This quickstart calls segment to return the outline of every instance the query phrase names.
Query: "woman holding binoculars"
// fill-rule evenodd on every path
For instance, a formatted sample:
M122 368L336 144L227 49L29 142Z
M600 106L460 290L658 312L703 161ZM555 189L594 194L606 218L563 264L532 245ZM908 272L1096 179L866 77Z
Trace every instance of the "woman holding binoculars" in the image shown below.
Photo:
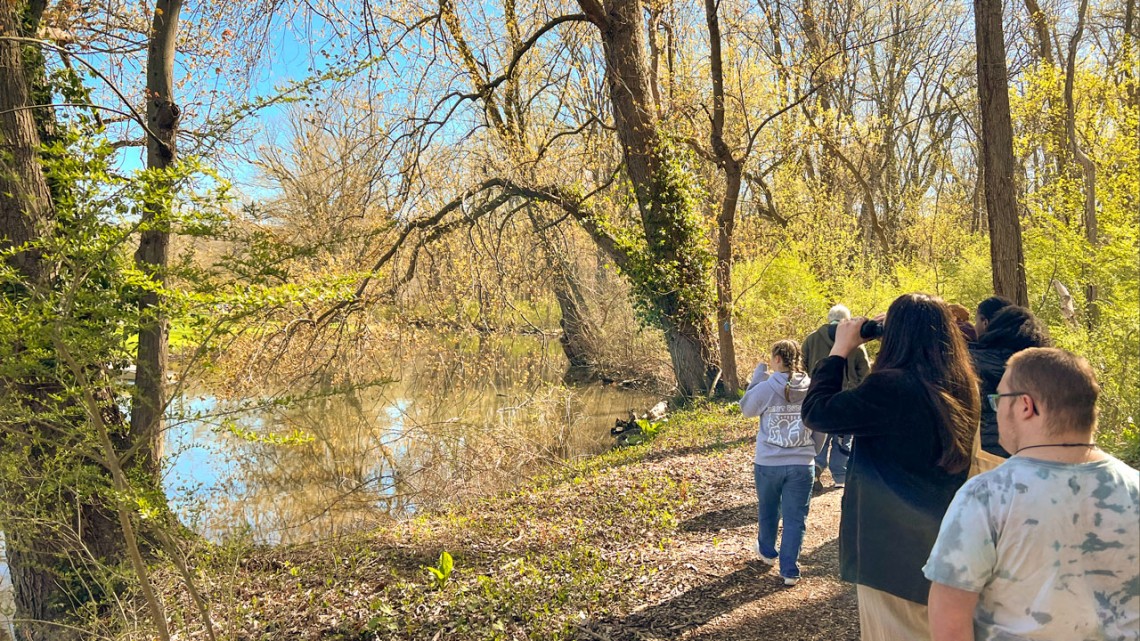
M803 422L814 431L855 436L843 500L839 542L842 579L856 583L862 641L930 639L926 605L930 584L921 573L951 499L966 479L981 410L978 385L963 338L945 302L925 294L908 294L895 299L884 318L880 352L868 376L857 388L841 390L847 355L870 338L861 334L866 318L856 318L839 323L831 355L816 366L802 409Z

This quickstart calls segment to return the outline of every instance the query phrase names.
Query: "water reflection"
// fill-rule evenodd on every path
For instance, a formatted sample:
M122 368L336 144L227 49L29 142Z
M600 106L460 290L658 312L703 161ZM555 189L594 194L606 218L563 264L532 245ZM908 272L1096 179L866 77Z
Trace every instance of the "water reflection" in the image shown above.
M426 342L394 341L392 350L365 368L355 363L356 371L335 373L338 385L347 379L357 386L344 392L325 385L305 391L307 399L282 405L220 399L208 393L185 397L175 404L167 441L167 473L163 481L173 506L188 525L214 540L244 534L261 543L293 542L327 537L375 524L377 520L508 488L554 461L597 453L610 445L609 427L630 409L644 410L658 400L653 394L601 386L567 389L559 384L565 365L556 343L528 336L500 338L477 335ZM367 384L387 377L400 379L386 384Z

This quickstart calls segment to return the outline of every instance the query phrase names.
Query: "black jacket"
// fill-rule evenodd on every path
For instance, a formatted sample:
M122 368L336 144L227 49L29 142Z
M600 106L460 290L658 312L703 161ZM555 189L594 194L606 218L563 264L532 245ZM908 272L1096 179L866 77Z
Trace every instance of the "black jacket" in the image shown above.
M843 498L839 542L841 578L925 605L930 585L922 573L949 502L966 479L967 473L949 474L937 465L942 452L937 433L937 412L925 388L912 373L895 369L870 373L858 388L842 391L846 359L831 355L816 366L802 409L803 422L813 430L832 434L840 433L854 435L853 455L848 465L847 484Z
M997 386L1003 376L1007 362L1015 353L1031 347L1044 347L1051 344L1046 331L1027 309L1018 307L1009 307L1000 311L987 327L978 341L969 345L969 353L978 377L982 399L980 436L982 449L992 454L1007 458L1010 454L999 445L996 414L989 406L986 395L997 392Z
M980 393L982 397L980 436L982 450L1007 459L1010 455L999 443L999 438L995 412L990 407L985 395L996 393L998 384L1003 376L1007 361L1016 351L1012 349L998 346L985 347L973 343L969 347L969 353L979 380Z

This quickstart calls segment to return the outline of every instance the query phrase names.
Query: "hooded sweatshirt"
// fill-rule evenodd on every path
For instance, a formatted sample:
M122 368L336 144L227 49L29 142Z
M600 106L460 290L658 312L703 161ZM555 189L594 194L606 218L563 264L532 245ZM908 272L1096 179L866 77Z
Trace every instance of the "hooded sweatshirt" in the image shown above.
M982 450L1008 459L1009 453L1000 445L996 414L985 400L985 396L997 392L997 386L1003 376L1007 362L1012 355L1027 348L1048 346L1052 343L1041 330L1038 323L1029 310L1012 305L1000 311L991 321L976 343L972 343L967 347L979 380L980 392L983 398L980 431Z
M801 404L810 384L810 379L805 373L797 372L791 375L781 372L768 373L760 366L753 375L752 383L739 403L744 417L760 417L760 424L757 436L754 462L758 465L772 466L791 465L811 465L824 435L816 434L801 422Z

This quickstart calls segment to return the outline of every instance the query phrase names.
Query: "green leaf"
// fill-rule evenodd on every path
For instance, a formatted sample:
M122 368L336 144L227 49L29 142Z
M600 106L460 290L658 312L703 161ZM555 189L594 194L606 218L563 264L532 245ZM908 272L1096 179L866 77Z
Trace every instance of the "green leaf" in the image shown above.
M439 565L444 579L448 578L453 570L454 564L452 556L447 551L443 551L440 556Z

